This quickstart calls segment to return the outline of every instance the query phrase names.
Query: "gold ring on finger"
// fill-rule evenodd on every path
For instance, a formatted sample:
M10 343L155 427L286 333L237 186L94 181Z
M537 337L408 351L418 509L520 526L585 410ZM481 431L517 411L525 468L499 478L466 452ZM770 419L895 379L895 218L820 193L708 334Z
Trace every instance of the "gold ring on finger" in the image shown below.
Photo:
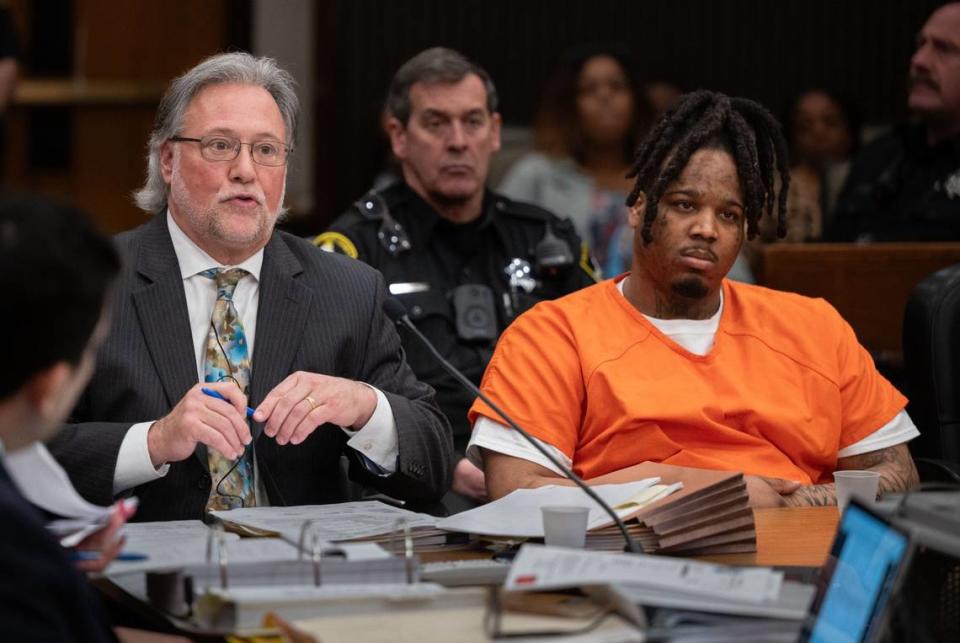
M318 403L309 395L304 398L310 405L311 406L311 410L317 409Z

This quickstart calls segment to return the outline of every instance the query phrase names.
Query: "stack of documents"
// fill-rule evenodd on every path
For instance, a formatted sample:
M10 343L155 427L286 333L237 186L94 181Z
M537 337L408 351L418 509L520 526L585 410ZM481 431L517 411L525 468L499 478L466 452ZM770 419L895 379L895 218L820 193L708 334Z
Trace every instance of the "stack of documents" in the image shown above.
M540 538L544 536L541 508L547 506L580 506L589 508L587 530L587 548L622 550L624 545L622 536L607 513L578 487L549 485L533 489L519 489L498 500L474 509L439 520L435 525L441 529L455 531L491 538ZM620 518L626 519L641 509L679 490L681 484L661 485L658 478L653 477L635 482L594 486L593 491L612 507ZM642 527L634 522L630 530L639 535Z
M592 592L604 595L612 601L621 614L642 625L644 618L639 606L656 607L791 620L803 620L815 592L815 586L783 580L783 573L767 568L737 568L705 562L641 555L619 554L529 545L522 547L511 568L505 584L507 590L547 590L596 587L602 589Z
M279 536L291 543L299 544L304 524L310 522L309 533L315 537L335 543L367 542L380 544L390 552L400 553L404 551L403 524L409 529L415 553L463 547L466 541L437 528L437 518L427 514L414 512L374 501L356 501L336 504L283 507L259 507L212 512L229 530L250 534Z
M743 475L739 473L680 467L651 463L644 463L588 481L592 484L625 482L659 474L665 482L683 485L677 492L648 504L631 513L630 518L636 522L636 537L645 552L684 555L688 556L756 551L756 536L754 519ZM617 532L608 528L602 533L615 541Z

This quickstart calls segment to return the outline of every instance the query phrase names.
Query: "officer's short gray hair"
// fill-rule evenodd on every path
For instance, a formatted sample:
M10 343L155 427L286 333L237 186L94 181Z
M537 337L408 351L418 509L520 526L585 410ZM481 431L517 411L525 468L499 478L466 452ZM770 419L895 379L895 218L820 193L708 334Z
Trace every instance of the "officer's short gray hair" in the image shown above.
M256 57L244 52L213 55L180 76L174 79L161 100L148 145L147 174L144 186L134 193L135 202L143 210L156 214L164 212L167 206L168 190L160 169L160 154L163 143L180 132L186 112L192 99L203 89L212 85L231 83L259 86L268 91L276 102L284 122L286 135L286 144L291 148L295 138L299 104L295 91L295 82L292 76L278 65L274 59L266 57Z
M441 47L435 47L421 52L402 65L393 77L389 89L386 104L386 112L406 125L411 114L411 107L409 93L412 86L419 82L430 85L458 83L470 74L476 74L482 81L486 91L488 109L491 114L496 112L498 101L497 91L489 74L481 67L456 51Z

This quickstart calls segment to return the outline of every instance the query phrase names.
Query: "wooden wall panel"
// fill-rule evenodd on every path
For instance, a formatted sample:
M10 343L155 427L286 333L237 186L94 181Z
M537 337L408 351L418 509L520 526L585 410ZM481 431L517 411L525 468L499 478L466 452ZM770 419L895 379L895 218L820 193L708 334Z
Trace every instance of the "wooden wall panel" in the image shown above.
M91 212L106 230L116 232L134 227L144 221L144 214L135 207L130 194L144 182L146 143L161 93L170 80L207 56L248 42L249 1L245 0L132 0L123 3L106 0L59 0L42 5L16 0L11 4L23 36L23 78L14 104L7 116L7 145L4 151L4 185L18 189L43 192L59 196ZM65 14L72 25L72 47L65 61L43 61L50 68L63 70L64 77L32 77L31 63L38 59L31 36L37 34L41 19L58 21ZM62 142L62 148L50 156L66 159L62 165L41 170L31 166L29 151L31 147L29 122L36 114L52 108L63 112L68 126L51 138Z

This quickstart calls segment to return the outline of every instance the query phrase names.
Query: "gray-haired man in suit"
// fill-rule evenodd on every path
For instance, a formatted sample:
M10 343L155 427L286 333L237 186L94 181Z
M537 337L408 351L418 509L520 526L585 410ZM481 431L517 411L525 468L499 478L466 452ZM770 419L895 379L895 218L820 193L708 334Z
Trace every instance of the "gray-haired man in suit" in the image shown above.
M432 389L416 380L403 358L397 333L381 311L386 292L380 274L358 262L318 250L307 242L273 229L282 210L287 158L294 135L298 105L291 77L271 60L233 52L209 58L173 82L161 102L151 140L146 186L136 194L139 206L155 215L152 221L117 238L126 263L109 336L100 353L96 374L74 413L73 422L51 446L80 492L100 504L131 491L140 498L139 520L198 518L211 509L270 504L314 504L344 500L338 463L341 453L351 459L350 478L409 501L431 501L443 495L452 476L450 427L434 403Z

